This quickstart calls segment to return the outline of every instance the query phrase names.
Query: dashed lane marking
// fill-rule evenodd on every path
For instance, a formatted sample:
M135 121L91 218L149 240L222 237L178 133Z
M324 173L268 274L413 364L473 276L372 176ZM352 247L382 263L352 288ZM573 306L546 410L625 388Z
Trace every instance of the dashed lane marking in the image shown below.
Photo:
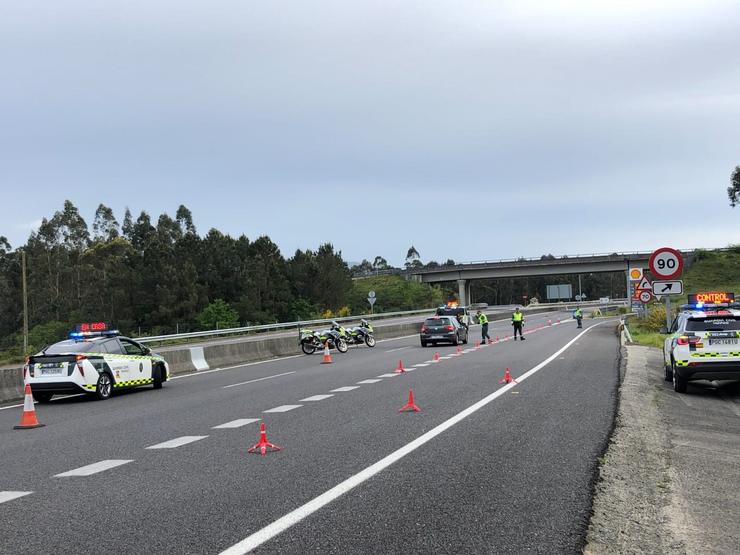
M104 460L56 475L55 477L85 477L129 463L133 462L133 460Z
M303 406L304 405L283 405L274 408L263 411L265 413L282 413L290 411Z
M600 324L597 324L586 329L552 355L519 377L519 384L512 383L505 385L392 453L308 502L247 537L221 553L221 555L244 555L267 542L368 480L457 424L517 386L546 366L569 348L583 335Z
M368 379L361 381L357 382L358 385L372 384L377 383L382 381L382 379Z
M404 347L393 348L395 349L386 350L385 352L388 353L394 352L410 348L410 346L402 346Z
M414 366L418 368L421 367L425 367L429 366L430 363L419 363L421 364L417 364Z
M382 375L377 376L378 378L382 378L395 377L401 374L391 373L387 373Z
M359 388L359 386L344 386L346 387L342 387L335 389L331 390L332 393L339 392L348 392Z
M227 429L238 428L258 421L261 419L253 418L248 418L244 419L239 419L216 426L211 429Z
M153 445L146 448L147 449L171 449L175 448L197 441L207 438L209 436L183 436L165 442Z
M34 492L26 491L0 491L0 504L22 497L29 495Z
M234 384L223 386L223 388L229 388L239 386L271 379L296 373L296 371L292 371L274 375L268 376Z
M302 402L315 402L327 399L334 396L333 394L318 394L320 395L316 395L299 400Z

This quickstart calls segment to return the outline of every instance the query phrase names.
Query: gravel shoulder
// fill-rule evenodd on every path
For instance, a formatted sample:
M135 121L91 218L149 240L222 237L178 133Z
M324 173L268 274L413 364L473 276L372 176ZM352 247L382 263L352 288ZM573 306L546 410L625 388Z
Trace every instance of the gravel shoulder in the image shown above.
M663 379L662 355L659 349L627 344L623 349L623 375L617 420L608 450L600 461L600 473L595 487L592 517L584 550L585 554L664 553L737 553L740 545L740 500L737 493L740 482L740 389L736 384L700 382L689 386L689 395L676 394Z

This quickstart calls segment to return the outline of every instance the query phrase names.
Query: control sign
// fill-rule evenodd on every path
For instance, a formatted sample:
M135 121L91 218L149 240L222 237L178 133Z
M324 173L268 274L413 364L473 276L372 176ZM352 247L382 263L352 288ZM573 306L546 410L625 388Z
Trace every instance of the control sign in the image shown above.
M735 296L733 292L700 292L702 293L688 294L688 304L710 304L733 303L735 299Z
M650 257L649 262L650 271L657 278L665 280L671 280L680 276L682 272L684 263L681 253L675 249L667 247L662 247L653 252Z

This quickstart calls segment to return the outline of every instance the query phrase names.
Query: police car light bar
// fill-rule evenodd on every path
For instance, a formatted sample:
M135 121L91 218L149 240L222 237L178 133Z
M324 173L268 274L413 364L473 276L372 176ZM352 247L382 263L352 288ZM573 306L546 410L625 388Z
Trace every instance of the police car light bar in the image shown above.
M100 322L94 322L92 323L83 323L76 326L75 330L69 333L69 337L72 339L81 339L91 337L113 336L120 335L118 330L109 329L108 323Z

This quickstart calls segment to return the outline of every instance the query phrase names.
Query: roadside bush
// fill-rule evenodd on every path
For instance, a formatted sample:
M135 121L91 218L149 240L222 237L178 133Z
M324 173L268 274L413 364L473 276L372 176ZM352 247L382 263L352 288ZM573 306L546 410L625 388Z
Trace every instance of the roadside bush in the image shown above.
M655 305L650 309L646 318L640 321L640 327L649 332L659 332L661 328L665 327L666 323L666 313L664 305Z
M202 310L198 318L199 323L202 329L207 330L234 328L239 326L239 314L227 303L221 299L217 299Z

